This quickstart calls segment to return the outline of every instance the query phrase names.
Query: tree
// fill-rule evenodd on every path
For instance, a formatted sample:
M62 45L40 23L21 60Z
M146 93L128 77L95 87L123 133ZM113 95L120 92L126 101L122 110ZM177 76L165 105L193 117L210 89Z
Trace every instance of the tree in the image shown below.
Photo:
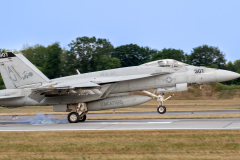
M24 45L22 50L21 51L26 58L34 64L39 67L43 67L44 66L45 60L47 56L47 54L46 47L39 44L37 44L33 46Z
M99 39L101 38L97 39L95 45L95 49L92 55L92 57L90 61L90 70L88 71L96 71L103 70L103 68L108 68L106 67L102 67L102 69L100 69L99 65L103 66L107 64L108 63L102 63L103 60L102 60L104 57L109 59L111 62L111 58L110 58L114 50L114 48L112 44L107 40L105 39Z
M4 83L1 75L0 76L0 89L5 89ZM8 52L10 50L3 49L5 48L1 49L0 47L0 53Z
M81 73L83 73L100 70L98 69L102 67L97 67L100 65L105 65L100 63L103 56L104 55L111 57L114 48L112 45L108 40L104 39L96 39L96 37L90 37L92 38L86 37L79 37L74 41L73 41L69 44L70 50L65 56L65 59L69 61L68 63L73 63L66 69L72 73L74 69L79 69ZM78 68L74 68L75 67L76 67Z
M97 67L97 70L105 70L117 68L121 67L121 61L117 58L114 57L112 58L106 55L103 55L99 64Z
M240 60L236 60L235 62L234 60L234 67L236 72L240 72Z
M155 49L151 49L150 47L141 47L143 51L143 55L142 58L143 56L141 64L146 63L150 61L151 61L153 55L157 53L159 51Z
M190 55L190 61L192 65L199 66L209 66L213 65L217 67L218 68L224 68L226 63L225 55L220 51L218 47L209 46L205 45L201 46L198 47L194 48Z
M148 62L150 60L153 53L157 51L156 50L152 50L148 47L141 47L135 44L129 44L127 45L123 45L115 48L114 52L112 55L112 56L117 58L120 59L122 67L135 66Z
M235 73L236 70L234 65L230 60L226 65L226 67L225 68L230 71L234 71Z
M233 80L232 79L231 84L240 85L240 78L238 78ZM240 74L240 69L236 72Z
M76 74L76 69L82 68L80 67L80 63L78 59L76 54L73 52L71 52L67 50L63 50L63 52L61 58L62 68L61 66L62 70L62 75L65 76ZM81 72L83 71L81 70L80 70Z
M229 70L236 72L240 74L240 60L235 60L237 61L234 61L233 65L231 61L227 63L226 68ZM228 84L232 83L230 84L240 85L240 78L238 78L233 80L229 83L228 81Z
M62 50L59 44L57 42L53 44L48 46L46 49L47 53L47 57L45 62L44 64L43 71L46 76L51 79L60 77L61 75L61 68L60 70L61 64L61 56Z
M3 48L2 50L0 47L0 53L9 52L9 50Z
M29 46L28 44L24 45L23 46L23 47L21 51L21 52L27 59L33 63L34 55L34 47L33 46Z
M156 60L165 59L172 59L177 60L183 62L185 62L186 64L187 60L187 56L184 52L184 51L179 49L179 50L171 48L166 49L165 47L164 49L161 49L163 50L156 52L158 53L153 54L151 61L152 59L152 61Z

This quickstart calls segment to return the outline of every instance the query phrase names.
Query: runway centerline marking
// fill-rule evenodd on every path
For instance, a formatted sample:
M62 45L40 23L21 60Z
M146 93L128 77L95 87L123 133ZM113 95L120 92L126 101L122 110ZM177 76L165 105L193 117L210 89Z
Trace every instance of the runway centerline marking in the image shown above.
M150 123L155 124L160 123L161 124L168 123L166 124L171 123L173 122L146 122L148 123L152 124Z
M99 123L102 124L168 124L173 122L101 122L103 123Z

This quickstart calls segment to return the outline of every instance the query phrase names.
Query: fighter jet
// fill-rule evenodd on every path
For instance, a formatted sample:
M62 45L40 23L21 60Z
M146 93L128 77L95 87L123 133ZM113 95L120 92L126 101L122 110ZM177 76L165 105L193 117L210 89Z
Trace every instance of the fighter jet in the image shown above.
M0 53L0 70L6 89L0 91L0 106L10 108L25 106L53 106L53 111L58 112L69 112L68 117L68 121L71 123L84 122L86 119L86 113L89 111L93 111L129 107L141 104L151 100L151 97L156 98L159 102L157 109L158 113L163 114L166 112L166 108L162 103L171 97L164 99L164 93L169 92L179 92L188 90L188 86L216 82L220 82L232 80L240 77L240 74L225 70L194 66L190 65L171 59L166 59L154 61L137 66L121 68L94 72L74 75L70 76L53 79L48 78L27 59L21 54L14 54L10 52L5 53ZM133 91L142 91L150 96L136 95L129 95ZM146 91L150 89L155 89L157 94Z

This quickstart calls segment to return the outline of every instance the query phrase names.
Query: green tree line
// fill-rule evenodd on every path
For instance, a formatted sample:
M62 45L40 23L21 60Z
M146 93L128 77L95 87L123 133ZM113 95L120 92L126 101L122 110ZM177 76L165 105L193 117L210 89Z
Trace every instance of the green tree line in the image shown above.
M185 53L182 49L164 48L162 50L152 49L148 46L144 47L136 44L128 44L114 47L109 40L103 38L89 37L83 36L85 37L78 37L69 44L69 50L62 48L58 42L45 46L38 44L32 46L24 45L22 49L13 53L21 53L47 76L51 79L76 74L76 68L82 73L125 67L140 65L147 62L162 59L174 59L191 65L225 69L240 73L240 60L236 60L235 62L226 62L225 54L217 47L204 45L193 48L190 54ZM226 83L228 84L240 84L240 78ZM9 51L5 49L0 49L0 53ZM4 85L2 79L0 79L0 85Z

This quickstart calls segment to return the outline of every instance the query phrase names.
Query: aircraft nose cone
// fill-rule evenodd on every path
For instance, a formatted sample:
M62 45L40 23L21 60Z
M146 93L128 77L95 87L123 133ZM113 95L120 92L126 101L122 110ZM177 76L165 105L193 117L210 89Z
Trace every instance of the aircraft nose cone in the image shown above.
M232 80L240 77L240 74L230 71L218 69L216 72L216 76L217 82L222 82Z

